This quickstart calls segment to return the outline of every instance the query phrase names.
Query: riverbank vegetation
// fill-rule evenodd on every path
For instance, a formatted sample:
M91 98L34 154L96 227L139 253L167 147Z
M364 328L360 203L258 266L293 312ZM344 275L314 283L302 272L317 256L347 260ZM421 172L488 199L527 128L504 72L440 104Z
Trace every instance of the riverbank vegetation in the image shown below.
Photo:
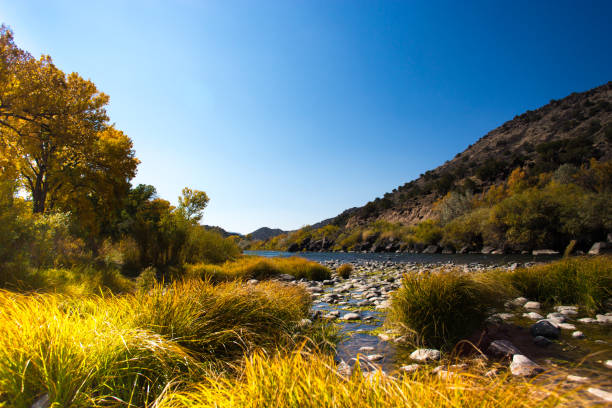
M331 278L331 271L326 267L316 262L297 257L283 258L267 258L246 256L233 261L229 261L220 265L203 263L188 265L186 267L186 276L193 278L197 278L218 282L234 280L262 279L266 279L288 275L293 279L305 279L319 281Z
M415 345L447 349L451 349L461 340L469 339L482 328L486 318L494 309L501 310L505 302L517 296L522 296L549 306L560 305L578 305L586 313L604 312L606 304L612 297L612 257L600 256L592 258L573 258L527 268L519 268L513 271L499 270L468 274L453 268L432 273L405 275L401 287L393 296L387 324L396 328Z
M608 204L612 198L612 161L583 158L584 162L579 166L567 163L559 165L554 171L544 171L539 167L518 167L505 179L477 194L461 184L436 200L432 217L414 225L405 225L380 219L348 227L332 224L316 229L307 226L295 232L277 236L268 241L258 241L250 243L250 249L271 249L295 251L309 250L360 251L382 252L387 251L421 251L430 245L437 245L436 251L459 252L480 251L484 246L506 252L519 252L545 248L562 252L574 240L573 250L587 251L594 242L605 241L608 232L612 230L612 209Z

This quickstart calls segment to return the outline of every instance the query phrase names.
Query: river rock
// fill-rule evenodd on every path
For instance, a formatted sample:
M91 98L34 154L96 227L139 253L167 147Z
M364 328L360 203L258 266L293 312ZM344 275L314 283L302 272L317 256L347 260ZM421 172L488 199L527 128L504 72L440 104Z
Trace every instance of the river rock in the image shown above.
M607 402L612 402L612 393L597 388L591 387L587 389L587 392Z
M486 353L495 357L511 357L516 354L521 354L520 350L513 345L510 341L504 340L494 340L489 346Z
M599 255L604 253L609 252L612 250L612 245L610 245L605 242L597 242L592 245L592 246L588 252L589 255Z
M531 326L530 331L533 337L542 336L551 339L555 339L559 337L560 330L555 324L548 320L542 319L537 322Z
M339 319L343 320L360 320L360 315L357 313L352 312L346 314Z
M410 358L413 360L422 362L435 361L439 360L441 356L440 350L430 349L417 349L410 354Z
M546 347L553 343L552 342L551 340L543 336L535 336L533 340L534 344L540 347Z
M543 370L540 366L525 356L520 354L516 354L513 356L513 360L510 366L511 373L515 376L530 377L542 372Z
M520 307L524 305L528 302L528 299L524 297L518 297L508 303L513 306Z
M597 323L606 324L612 324L612 315L602 315L598 314L597 316L596 314L596 319Z
M539 310L541 306L540 302L530 301L528 302L527 302L522 306L526 309L530 309Z
M532 320L538 320L543 318L543 316L538 313L534 312L531 312L527 313L523 313L522 317L526 317Z
M490 254L497 249L491 246L486 246L482 248L481 251L482 254Z
M367 358L370 361L379 361L383 359L384 357L384 355L380 354L371 354L373 355L368 355Z
M546 317L547 319L552 321L555 323L562 323L566 321L566 316L560 313L556 312L552 313L549 313Z
M589 381L589 378L587 377L578 376L574 375L568 375L566 378L567 381L581 383L585 383Z
M576 306L555 306L554 309L557 312L562 314L566 316L573 316L578 314L578 307Z
M409 364L411 365L407 365L400 367L400 370L407 373L412 373L417 371L420 367L420 365L418 364Z
M572 333L572 337L576 339L584 339L585 337L585 335L580 331L575 331Z
M559 254L559 252L551 249L541 249L537 250L533 250L531 254L535 256L540 255L555 255Z
M427 254L434 254L439 252L440 248L436 245L429 245L424 249L422 253Z
M345 377L350 377L352 372L352 369L349 364L342 360L337 366L337 370L339 374Z

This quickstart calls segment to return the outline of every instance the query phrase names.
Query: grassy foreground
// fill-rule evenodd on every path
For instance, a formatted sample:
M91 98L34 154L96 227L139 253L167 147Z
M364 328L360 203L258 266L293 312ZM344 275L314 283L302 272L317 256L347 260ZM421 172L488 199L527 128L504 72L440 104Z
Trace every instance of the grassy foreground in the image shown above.
M148 406L160 396L169 384L195 381L205 376L228 372L244 353L260 348L271 350L288 346L299 340L299 321L308 315L310 296L300 288L272 282L251 285L234 282L214 286L201 280L164 286L157 286L147 293L116 296L109 295L73 297L56 294L38 294L26 295L0 290L0 405L15 407L29 407L38 399L46 395L54 406L88 407L93 406Z
M357 369L349 379L337 373L332 357L306 354L298 351L288 355L272 357L257 353L245 359L244 369L240 376L229 378L207 378L192 386L187 391L170 393L164 396L159 405L160 408L235 407L271 408L368 407L528 407L553 407L565 403L569 406L581 405L576 392L569 393L556 386L537 385L532 382L517 381L504 376L489 379L474 372L442 377L423 372L398 378L387 377L379 372L366 377Z
M397 327L416 344L439 348L452 348L459 340L467 338L480 328L491 309L498 308L507 300L515 296L524 296L531 300L540 301L549 306L563 304L577 305L587 312L592 313L603 310L606 301L612 297L612 257L607 256L585 257L565 259L548 264L527 268L520 268L514 271L498 270L479 273L464 273L457 269L419 275L404 275L401 288L394 295L388 317L388 324Z

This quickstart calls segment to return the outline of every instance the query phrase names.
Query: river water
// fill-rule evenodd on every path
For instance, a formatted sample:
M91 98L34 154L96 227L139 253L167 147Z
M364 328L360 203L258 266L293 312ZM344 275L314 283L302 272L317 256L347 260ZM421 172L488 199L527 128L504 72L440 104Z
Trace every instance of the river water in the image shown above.
M423 254L401 253L359 253L337 252L299 252L295 253L278 251L243 251L248 255L255 255L267 257L280 257L299 256L317 262L322 262L336 260L342 262L390 261L396 263L441 264L446 264L450 263L463 265L467 264L500 265L516 263L542 262L546 262L561 258L560 255L541 255L535 256L531 255L511 254L496 255L490 254Z

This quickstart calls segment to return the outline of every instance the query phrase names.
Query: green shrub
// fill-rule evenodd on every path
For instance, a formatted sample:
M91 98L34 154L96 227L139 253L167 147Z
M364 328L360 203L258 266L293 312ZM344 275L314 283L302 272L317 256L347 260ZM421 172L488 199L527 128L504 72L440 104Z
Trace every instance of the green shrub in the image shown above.
M339 266L336 271L338 275L344 279L348 279L350 277L352 270L353 272L353 267L350 263L346 263Z
M544 265L517 269L510 277L513 286L528 298L551 304L574 304L583 307L590 312L602 310L607 299L612 298L612 256L600 256L593 258L570 258Z
M414 344L437 348L451 349L459 340L469 337L481 326L487 315L488 309L499 304L510 294L503 282L488 279L486 274L468 275L452 270L423 275L409 274L404 276L400 289L393 295L388 320L391 324L397 326L411 339Z

